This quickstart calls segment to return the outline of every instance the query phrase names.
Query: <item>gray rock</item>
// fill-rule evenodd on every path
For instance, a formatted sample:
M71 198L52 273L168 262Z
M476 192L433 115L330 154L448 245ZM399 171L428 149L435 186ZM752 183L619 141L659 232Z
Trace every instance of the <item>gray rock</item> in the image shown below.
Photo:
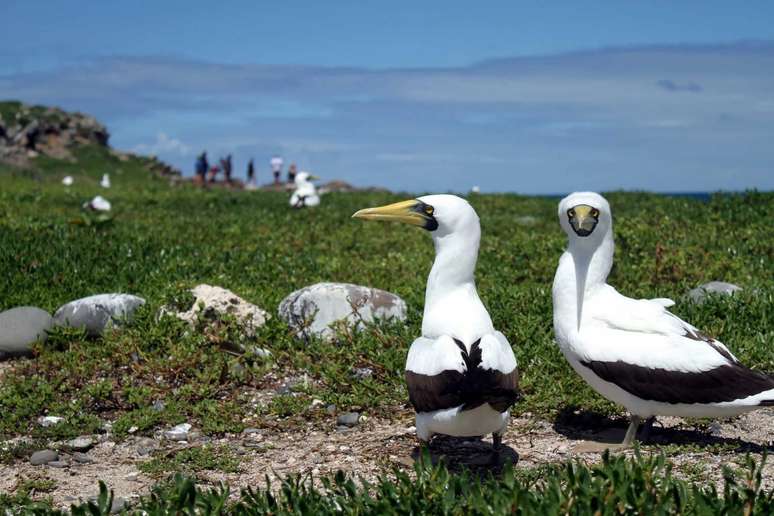
M258 428L247 428L243 429L242 434L246 435L257 434L259 435L263 433L263 430Z
M86 451L90 449L94 446L94 441L90 437L86 436L82 436L71 440L64 443L66 447L74 451L81 452Z
M30 458L30 463L33 465L41 465L56 461L59 459L58 452L48 449L45 450L37 451L32 454Z
M80 464L89 464L94 462L94 459L89 455L85 453L79 452L75 452L72 457L74 461Z
M718 281L711 281L689 291L687 295L694 303L701 303L706 299L708 295L716 294L721 295L733 295L734 293L742 290L742 288L734 284Z
M46 463L47 466L60 469L65 468L69 466L69 463L66 461L60 460L57 460Z
M53 325L53 320L50 314L39 308L27 306L10 309L0 313L0 359L13 356L28 355L32 352L32 344L39 340L44 341L47 337L47 332Z
M337 418L337 425L342 426L349 427L353 427L357 425L359 420L360 414L356 412L347 412L340 414Z
M334 415L336 412L337 408L335 404L329 404L326 408L326 412L331 415Z
M106 328L126 322L131 320L136 309L144 304L145 300L139 297L127 294L100 294L76 300L66 304L59 308L54 315L55 325L83 328L92 336L101 335Z
M162 400L157 400L152 404L151 409L155 412L163 412L166 406L164 401Z
M334 324L345 324L351 327L361 328L363 322L372 322L376 319L396 319L402 321L406 319L406 303L397 295L378 289L343 283L318 283L293 292L282 301L279 307L279 316L295 330L298 338L317 336L328 339L333 338L335 334Z
M192 427L189 423L182 423L163 433L167 439L175 441L184 441L188 439L190 431Z

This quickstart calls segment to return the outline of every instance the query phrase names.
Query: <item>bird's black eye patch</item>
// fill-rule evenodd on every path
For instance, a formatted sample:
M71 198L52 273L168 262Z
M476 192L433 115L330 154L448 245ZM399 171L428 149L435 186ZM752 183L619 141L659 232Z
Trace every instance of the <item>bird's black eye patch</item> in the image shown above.
M434 207L430 205L423 202L419 201L417 205L414 207L414 211L422 215L422 216L425 221L422 227L429 231L435 231L438 227L438 223L434 216Z
M568 217L573 218L574 218L576 214L574 209L570 208L567 212Z

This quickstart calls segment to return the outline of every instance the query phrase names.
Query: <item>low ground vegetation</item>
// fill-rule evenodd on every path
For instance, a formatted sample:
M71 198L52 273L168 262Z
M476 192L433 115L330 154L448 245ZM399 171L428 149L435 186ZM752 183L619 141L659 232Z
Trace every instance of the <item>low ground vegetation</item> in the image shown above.
M36 443L107 433L114 440L148 436L185 421L210 440L256 428L281 433L310 426L330 429L336 412L357 411L369 418L389 420L409 414L401 371L409 344L420 332L425 278L432 263L433 247L423 231L390 224L363 224L349 218L357 209L407 198L405 194L364 193L328 194L316 210L289 211L285 194L269 192L205 191L186 186L174 188L151 175L136 158L120 161L103 148L85 147L71 164L39 157L34 170L21 171L0 166L0 310L31 304L52 312L72 299L103 292L129 292L147 299L131 325L94 339L76 330L57 329L36 349L34 358L17 360L0 373L0 438L12 443L0 449L0 460L8 466L25 460ZM772 273L774 193L749 192L737 195L715 195L709 202L641 193L609 193L616 224L617 260L609 282L633 297L671 297L678 302L672 311L728 344L740 359L757 370L774 371L774 277ZM143 504L149 508L215 507L222 502L235 510L281 513L297 511L383 513L428 510L450 513L484 513L484 499L499 513L520 507L529 512L659 507L661 511L772 509L772 493L755 492L754 465L721 496L710 486L673 480L663 459L611 459L589 469L578 462L551 468L528 480L518 466L500 476L472 482L441 467L385 477L366 487L344 477L329 478L323 487L308 487L298 478L288 480L278 492L263 489L239 494L196 487L188 476L159 487ZM572 372L552 341L551 280L565 240L556 220L556 199L500 195L472 195L469 199L481 217L483 237L477 276L479 292L495 323L513 345L522 371L523 398L514 415L540 422L586 417L615 418L621 410L597 396ZM276 306L289 292L319 281L351 282L392 291L407 300L409 312L406 323L379 323L360 332L342 331L334 341L298 340L276 314ZM162 305L183 308L191 302L186 290L200 283L223 286L276 315L251 339L231 319L201 332L172 317L158 315ZM161 478L176 470L195 476L199 469L237 471L240 459L216 445L208 450L147 457L143 471ZM745 289L733 297L714 297L699 305L685 300L687 290L711 280L731 281ZM51 485L22 486L0 499L0 507L46 499ZM110 217L95 221L80 206L97 193L109 198L114 207ZM66 418L61 424L43 428L36 420L48 414ZM114 187L103 191L97 183L103 172L111 172ZM251 346L271 350L271 356L234 352ZM74 175L76 183L68 189L59 184L63 175Z

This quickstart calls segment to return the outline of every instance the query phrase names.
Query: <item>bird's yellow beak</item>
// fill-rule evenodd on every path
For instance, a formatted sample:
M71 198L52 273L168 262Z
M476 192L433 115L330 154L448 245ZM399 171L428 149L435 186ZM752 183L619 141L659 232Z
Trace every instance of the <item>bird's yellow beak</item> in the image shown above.
M357 211L352 217L370 220L382 220L402 222L408 224L422 227L426 229L437 229L437 223L433 216L433 208L430 206L416 199L412 199L391 204L379 207L368 208Z
M570 209L568 215L570 224L573 230L578 236L585 237L590 235L594 230L598 222L599 212L597 209L585 204L579 204Z

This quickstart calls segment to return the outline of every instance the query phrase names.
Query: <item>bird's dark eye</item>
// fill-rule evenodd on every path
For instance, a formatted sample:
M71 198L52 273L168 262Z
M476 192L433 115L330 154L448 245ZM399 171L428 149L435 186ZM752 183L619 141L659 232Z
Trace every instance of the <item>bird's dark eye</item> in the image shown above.
M575 210L573 209L569 209L567 213L569 217L575 217Z
M424 209L424 211L427 213L425 214L432 215L434 212L434 208L431 206L427 205Z
M596 209L592 209L591 211L591 215L594 217L598 217L599 213L600 212Z

